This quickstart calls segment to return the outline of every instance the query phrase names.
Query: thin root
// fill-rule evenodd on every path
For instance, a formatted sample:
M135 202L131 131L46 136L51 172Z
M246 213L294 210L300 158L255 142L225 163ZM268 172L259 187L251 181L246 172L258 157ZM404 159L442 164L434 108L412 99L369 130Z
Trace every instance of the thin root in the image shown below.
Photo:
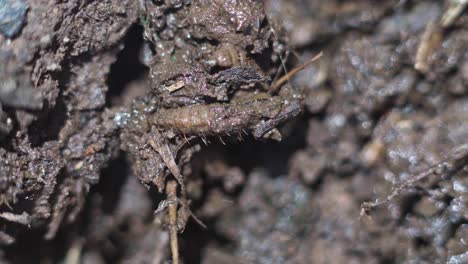
M169 228L170 241L172 257L172 264L179 264L179 250L178 246L177 227L177 203L172 203L168 205ZM177 183L171 180L167 182L166 188L167 198L170 200L177 199Z
M270 90L271 95L272 94L276 92L285 82L290 80L290 78L306 67L308 66L321 57L322 57L323 53L324 52L321 52L306 62L299 66L298 66L282 77L276 81L276 82L272 87Z
M195 222L199 224L202 228L206 229L207 227L190 209L188 203L181 199L176 197L177 198L172 199L168 199L164 200L159 203L158 207L154 213L154 214L158 214L163 211L171 205L179 205L183 207L190 215Z
M434 165L430 167L418 174L403 182L394 188L393 189L390 195L389 195L384 199L378 199L373 202L365 202L361 204L361 210L360 217L368 215L371 210L377 207L389 202L401 194L405 190L414 186L418 182L432 175L443 175L450 174L459 170L468 164L468 143L453 150L448 153L448 158L441 162Z

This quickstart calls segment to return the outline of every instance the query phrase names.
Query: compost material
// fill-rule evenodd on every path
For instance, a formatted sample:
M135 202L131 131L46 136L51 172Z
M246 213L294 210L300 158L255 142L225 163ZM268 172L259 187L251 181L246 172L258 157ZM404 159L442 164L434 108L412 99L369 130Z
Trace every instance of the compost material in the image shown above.
M265 0L67 1L0 0L0 263L170 263L176 237L180 263L465 263L468 258L468 1L333 1ZM317 54L324 55L310 64Z

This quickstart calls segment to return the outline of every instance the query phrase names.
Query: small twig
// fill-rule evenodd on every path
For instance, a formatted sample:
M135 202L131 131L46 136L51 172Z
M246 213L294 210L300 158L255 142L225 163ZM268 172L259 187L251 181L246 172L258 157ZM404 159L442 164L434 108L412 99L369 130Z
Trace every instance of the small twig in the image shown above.
M361 204L361 211L360 215L361 217L368 214L370 210L374 208L389 202L401 194L401 192L413 186L418 182L426 178L431 175L440 175L447 174L455 172L459 170L468 164L468 144L466 144L456 148L448 153L449 157L443 161L434 165L430 167L418 174L403 182L393 189L390 195L388 195L385 199L379 200L379 199L373 202L365 202Z
M420 72L425 73L429 71L430 65L430 61L431 57L439 46L441 45L443 39L443 35L446 29L453 25L458 17L459 17L468 5L468 0L450 0L447 8L440 19L436 21L429 22L426 26L426 28L421 37L421 40L416 52L416 56L415 61L414 68Z
M464 10L468 5L468 0L451 0L447 9L444 13L440 21L441 26L445 28L451 26L462 13Z
M169 228L170 241L172 257L172 264L179 264L179 251L178 247L177 226L177 202L168 205ZM166 189L167 197L169 200L173 200L177 199L177 182L172 180L167 182Z
M167 90L171 93L180 89L184 87L185 86L185 82L183 81L178 81L173 84L166 87Z
M414 68L420 72L425 73L429 71L430 63L430 59L436 49L440 46L442 39L442 32L438 24L431 22L427 24L426 28L421 37L421 40L417 49L415 61Z
M408 188L412 186L417 182L435 173L437 169L439 166L437 165L427 169L421 173L417 174L416 176L405 181L400 184L392 190L391 194L390 194L384 199L377 199L376 201L372 202L365 202L361 204L361 214L360 212L361 217L368 214L370 210L374 208L382 205L389 202L395 198L395 197L399 196L401 192Z
M186 207L186 209L189 213L193 220L201 226L202 228L207 229L207 227L193 212L189 209L187 204L184 204L186 205L182 205Z
M290 80L290 78L303 69L308 66L321 57L322 57L323 53L324 52L321 52L301 65L296 67L279 79L276 82L272 87L270 90L270 93L275 93L285 82Z

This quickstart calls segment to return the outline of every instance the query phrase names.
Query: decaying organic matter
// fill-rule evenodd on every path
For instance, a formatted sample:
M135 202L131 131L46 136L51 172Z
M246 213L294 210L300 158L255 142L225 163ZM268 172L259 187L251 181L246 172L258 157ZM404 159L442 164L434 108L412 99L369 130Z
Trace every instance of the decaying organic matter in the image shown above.
M280 40L273 38L261 3L256 1L237 1L208 5L202 1L195 1L191 3L166 4L158 5L144 0L141 5L145 28L144 36L152 43L155 53L149 64L151 73L152 91L143 102L135 102L133 108L142 109L120 113L119 120L126 117L122 139L125 148L135 160L137 175L146 183L153 181L161 191L164 187L164 180L170 171L181 185L183 181L177 167L183 167L174 160L178 157L186 163L190 160L186 148L201 138L206 142L208 136L227 137L238 137L249 130L258 138L262 137L282 122L298 114L301 107L297 97L272 97L262 93L274 67L264 70L255 59L256 54L260 54L268 49L275 54L272 45ZM168 11L175 20L171 23L161 23L157 18ZM230 17L230 22L218 19L219 15ZM158 171L150 171L148 167L159 167ZM162 158L148 157L158 153ZM208 24L215 22L220 24L214 27ZM144 140L147 136L155 139ZM138 119L137 123L131 119Z
M0 0L0 263L167 263L271 263L467 263L468 211L467 151L468 135L468 0L398 1L344 0L148 0L58 1Z
M76 220L84 205L90 187L98 182L101 171L118 152L117 129L109 111L103 111L107 89L105 77L109 72L119 50L118 44L137 15L137 6L131 1L103 1L88 3L80 1L62 2L8 1L0 1L0 117L1 158L0 165L1 212L8 212L18 217L2 218L2 224L9 226L2 232L1 246L14 243L24 233L31 229L44 228L41 236L49 240L55 238L60 227ZM23 219L28 218L27 223L18 224L18 219Z
M159 191L163 192L167 176L172 175L178 182L182 197L186 197L185 176L184 165L188 164L195 148L201 139L206 145L210 138L217 137L221 140L233 137L239 139L251 133L257 138L281 138L276 126L301 113L300 95L280 96L271 96L264 92L268 85L265 81L273 77L269 71L275 68L263 70L255 59L255 54L266 53L267 49L278 56L283 55L272 49L272 44L278 42L273 36L261 2L246 0L231 2L221 2L211 5L201 1L194 1L189 4L183 3L158 5L148 1L141 1L142 16L146 19L144 36L153 44L152 48L156 51L153 58L148 60L151 74L152 90L143 104L143 111L120 112L120 118L127 115L128 119L123 125L122 144L131 157L136 173L144 183L157 185ZM169 11L174 18L171 24L161 25L156 16ZM174 224L170 224L170 229L174 261L178 261ZM169 219L175 219L173 205L169 205ZM173 185L167 199L174 199L175 192ZM178 29L187 23L191 26L183 30ZM135 102L133 107L141 108L141 102ZM138 123L133 123L131 119L138 119ZM228 20L217 18L227 16ZM273 57L269 60L274 65ZM184 20L176 19L184 16ZM202 49L195 47L202 45Z

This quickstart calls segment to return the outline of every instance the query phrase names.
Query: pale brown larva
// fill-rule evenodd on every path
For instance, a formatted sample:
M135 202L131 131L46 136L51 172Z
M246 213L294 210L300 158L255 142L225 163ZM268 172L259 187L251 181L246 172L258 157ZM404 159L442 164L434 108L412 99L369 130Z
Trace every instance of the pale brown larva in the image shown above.
M280 116L288 103L284 100L278 97L273 97L266 99L259 99L223 104L219 103L215 103L207 105L195 105L170 109L161 109L150 117L151 124L159 128L170 129L177 134L190 135L204 135L221 136L233 134L248 130L254 130L256 126L265 121L272 120ZM300 109L299 105L293 109L296 109L293 114L291 111L290 115L296 115ZM289 110L292 108L285 108Z

